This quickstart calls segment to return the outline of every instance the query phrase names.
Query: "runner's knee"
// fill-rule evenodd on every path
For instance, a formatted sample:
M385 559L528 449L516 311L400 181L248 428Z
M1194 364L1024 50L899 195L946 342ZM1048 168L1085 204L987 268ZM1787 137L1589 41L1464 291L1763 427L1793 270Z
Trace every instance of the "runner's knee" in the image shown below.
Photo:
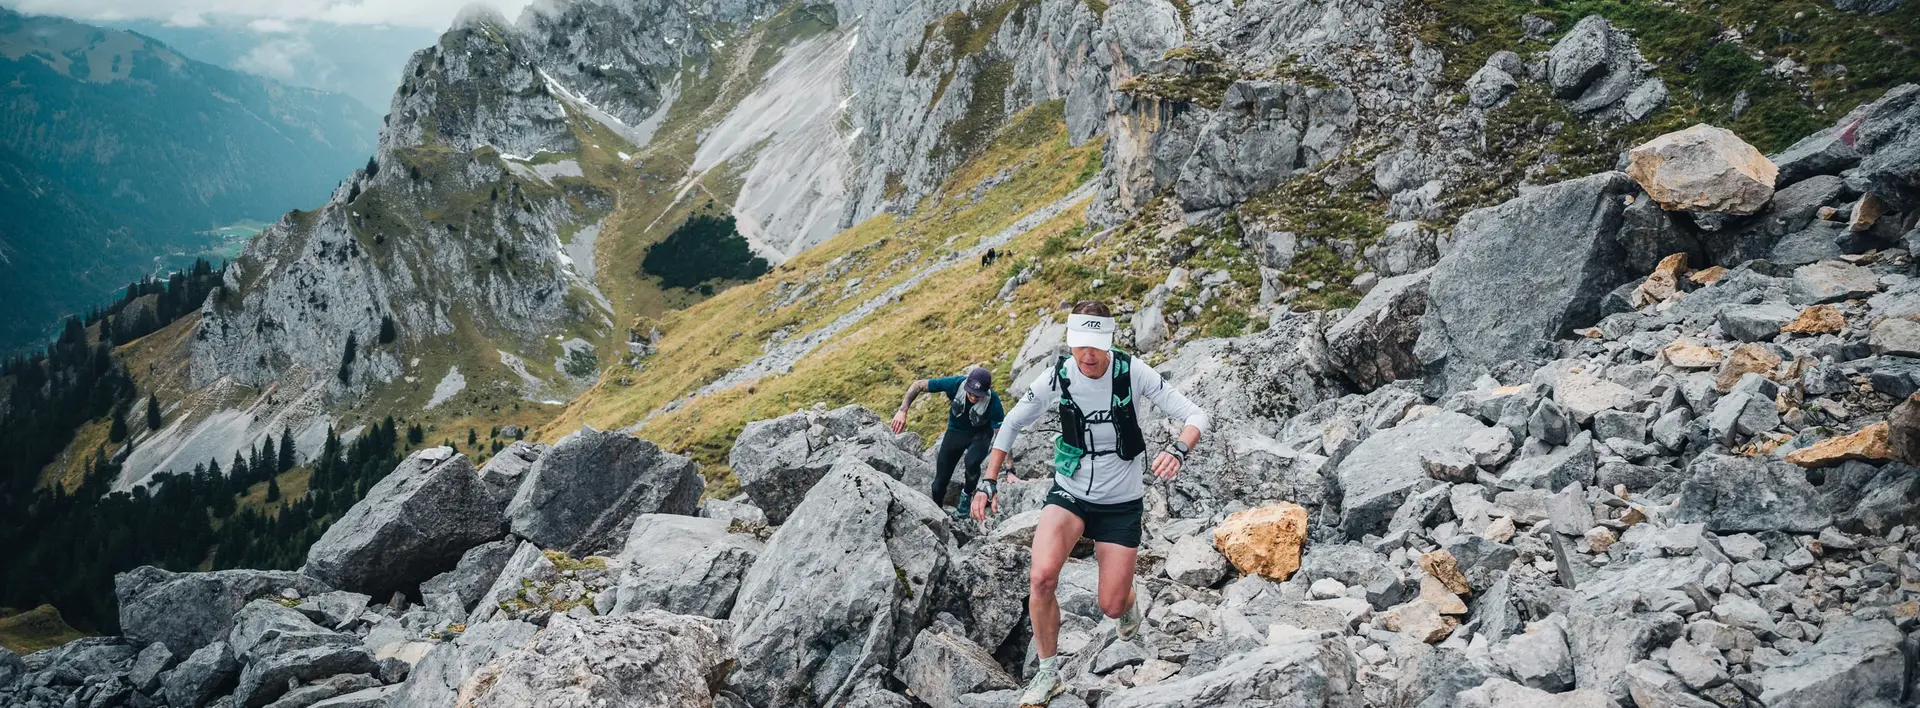
M1050 597L1054 595L1057 588L1059 572L1057 569L1051 570L1035 567L1030 571L1030 593L1037 596L1045 596Z
M1118 618L1127 608L1127 597L1125 591L1115 594L1103 593L1099 599L1099 605L1103 613L1110 618Z

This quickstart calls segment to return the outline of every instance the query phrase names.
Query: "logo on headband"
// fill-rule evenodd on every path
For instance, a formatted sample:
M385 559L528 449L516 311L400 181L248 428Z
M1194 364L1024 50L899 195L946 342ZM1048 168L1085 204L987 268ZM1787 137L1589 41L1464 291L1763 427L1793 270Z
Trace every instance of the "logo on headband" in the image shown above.
M1103 325L1099 320L1089 320L1082 323L1082 327L1086 329L1095 330L1101 329Z

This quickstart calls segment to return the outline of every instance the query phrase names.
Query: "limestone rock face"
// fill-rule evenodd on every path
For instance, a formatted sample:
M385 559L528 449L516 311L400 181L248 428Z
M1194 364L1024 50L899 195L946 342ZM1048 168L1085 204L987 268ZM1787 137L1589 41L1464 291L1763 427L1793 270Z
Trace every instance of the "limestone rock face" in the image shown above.
M1324 162L1340 152L1355 122L1357 106L1352 92L1343 88L1322 89L1275 81L1237 81L1228 88L1223 102L1197 136L1194 151L1182 167L1174 189L1184 210L1193 211L1236 204L1300 171Z
M1772 199L1778 170L1769 159L1730 131L1707 124L1699 124L1685 130L1661 136L1630 151L1627 172L1663 208L1673 211L1687 211L1743 215L1757 213Z
M948 570L948 517L931 499L856 460L841 460L818 482L775 534L743 582L730 618L735 622L739 661L730 680L753 705L767 708L834 703L851 690L865 666L893 667L931 617L939 586Z
M502 536L503 524L495 497L479 479L469 459L444 446L417 451L372 488L309 549L305 572L336 587L382 598L397 590L413 591L419 582L453 567L467 549Z
M456 704L465 708L483 708L539 705L584 708L712 705L733 661L730 626L726 621L656 611L578 620L560 614L525 647L495 658L461 684Z
M652 513L694 515L704 484L696 464L688 458L663 451L654 443L622 433L585 429L562 440L536 463L505 512L515 534L549 549L560 550L577 557L599 552L619 550L636 515Z
M1296 504L1282 503L1276 505L1241 511L1231 515L1214 531L1214 546L1244 573L1255 573L1279 580L1285 580L1300 567L1301 548L1307 538L1308 510Z
M1002 669L985 650L964 637L930 628L921 631L914 643L913 649L902 661L897 673L920 700L935 708L957 708L962 705L960 697L967 694L1016 688L1016 681Z

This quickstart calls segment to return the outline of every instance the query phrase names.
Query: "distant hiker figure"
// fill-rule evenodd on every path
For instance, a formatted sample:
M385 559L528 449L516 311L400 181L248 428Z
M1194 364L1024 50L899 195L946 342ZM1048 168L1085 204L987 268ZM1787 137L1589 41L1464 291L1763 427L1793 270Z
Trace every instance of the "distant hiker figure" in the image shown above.
M981 257L981 267L991 266L998 259L998 254L995 249L989 248Z
M936 457L936 471L930 493L936 504L942 504L955 467L964 459L966 468L962 495L956 500L953 516L964 519L981 474L981 465L1005 416L1003 405L997 393L992 390L992 374L987 369L975 367L964 375L915 381L909 386L902 404L892 419L891 428L897 435L904 429L908 411L920 393L929 392L945 393L949 397L948 424Z
M1209 423L1209 417L1151 367L1112 347L1116 324L1104 302L1084 301L1072 309L1065 338L1073 356L1059 358L1051 375L1041 375L1021 397L994 441L980 490L972 499L972 517L982 521L990 510L997 512L998 476L1020 431L1041 419L1047 405L1057 405L1062 431L1055 443L1054 476L1033 541L1029 607L1040 667L1020 699L1023 706L1043 706L1063 690L1056 652L1062 616L1055 593L1061 568L1080 537L1091 537L1098 566L1098 603L1104 614L1116 620L1117 636L1123 641L1133 638L1142 622L1132 583L1141 532L1147 449L1135 402L1143 397L1168 416L1185 421L1177 440L1154 457L1150 471L1163 479L1173 478Z

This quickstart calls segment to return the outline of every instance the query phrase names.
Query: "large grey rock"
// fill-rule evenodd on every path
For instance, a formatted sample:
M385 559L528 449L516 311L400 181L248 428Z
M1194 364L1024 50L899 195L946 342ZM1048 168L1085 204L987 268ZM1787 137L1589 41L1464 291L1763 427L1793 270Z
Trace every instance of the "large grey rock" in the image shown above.
M500 536L504 530L500 509L466 457L445 446L416 451L370 489L364 498L334 522L308 552L304 572L337 588L384 598L395 591L413 591L419 582L453 567L465 550Z
M0 688L4 688L10 685L19 677L27 673L27 669L20 657L11 650L0 646Z
M817 483L774 535L743 583L732 613L740 661L730 681L752 705L768 708L835 702L867 666L892 667L930 618L936 592L949 568L947 516L931 499L856 460L842 460Z
M1343 493L1339 528L1348 538L1357 539L1367 534L1384 532L1394 513L1409 496L1436 483L1427 474L1421 461L1423 454L1441 451L1487 428L1475 418L1443 410L1402 426L1378 432L1366 439L1341 462L1335 473Z
M696 463L685 457L665 452L653 443L620 432L604 432L587 427L563 439L537 462L505 511L514 534L546 548L581 557L594 553L618 551L635 516L649 513L694 514L704 485Z
M1832 517L1820 504L1817 490L1808 482L1804 471L1788 463L1736 456L1703 455L1689 464L1670 518L1677 523L1703 522L1714 533L1781 531L1813 534L1831 524Z
M148 565L115 575L115 589L122 632L129 640L145 643L161 641L177 655L189 655L212 642L224 639L233 622L233 616L253 598L276 595L289 588L307 596L333 590L325 583L308 576L288 571L229 570L204 573L174 573Z
M1295 706L1325 706L1331 708L1357 708L1365 704L1356 676L1357 658L1347 647L1343 638L1323 638L1310 635L1300 640L1261 647L1223 661L1218 667L1199 675L1178 677L1154 684L1117 691L1099 702L1102 708L1163 708L1171 706L1186 708L1279 708Z
M1645 70L1631 37L1613 28L1606 19L1597 15L1590 15L1582 19L1557 42L1547 56L1546 78L1554 96L1570 102L1570 108L1579 113L1589 113L1606 109L1620 102L1641 85ZM1646 96L1638 100L1636 121L1660 103L1656 96Z
M1394 380L1418 377L1422 370L1412 351L1420 333L1420 320L1426 309L1426 288L1433 271L1429 270L1388 278L1380 282L1344 317L1326 331L1327 354L1338 370L1363 391L1369 391Z
M522 440L516 440L491 458L478 470L478 475L502 509L511 501L537 461L551 449L550 445Z
M473 547L464 553L453 569L437 575L422 583L420 587L422 602L430 609L445 616L459 618L467 616L477 602L494 583L516 548L515 542L503 539Z
M1011 636L1016 627L1024 626L1031 566L1030 537L1024 541L995 537L984 543L978 541L968 544L952 563L942 593L941 611L950 613L961 620L969 639L980 646L998 648Z
M1224 577L1230 566L1228 559L1215 548L1211 534L1202 533L1180 539L1168 553L1164 569L1168 577L1179 583L1193 587L1209 587Z
M622 569L618 582L615 612L622 614L657 608L671 613L725 619L731 611L742 579L764 549L764 544L751 534L729 533L727 521L663 514L645 514L635 519L620 560Z
M380 686L351 692L325 699L314 704L308 708L386 708L394 695L398 694L403 686L397 685Z
M1903 636L1897 628L1885 620L1857 620L1843 617L1828 625L1817 642L1757 676L1761 701L1770 708L1816 708L1828 706L1865 706L1879 700L1890 706L1901 700L1906 689L1908 665L1901 648Z
M1791 289L1789 294L1794 303L1801 305L1824 303L1871 296L1878 292L1879 283L1878 276L1868 269L1840 261L1822 261L1798 268L1793 272Z
M999 666L987 651L965 637L929 628L921 631L915 640L911 651L901 661L896 673L918 699L935 708L959 708L961 695L1016 688L1015 679Z
M292 651L330 645L346 645L359 643L354 635L338 633L321 627L299 612L270 599L259 599L250 603L235 615L228 642L237 658L243 663L251 664L267 657Z
M475 708L501 708L536 705L575 708L679 706L713 705L734 658L728 622L650 610L642 613L581 619L560 615L525 647L495 658L460 685L460 705Z
M1757 305L1729 307L1721 311L1718 322L1723 332L1729 336L1744 342L1767 341L1777 335L1781 327L1798 317L1801 310L1783 303L1770 303Z
M1489 108L1498 104L1519 87L1515 77L1489 61L1473 74L1468 80L1466 87L1471 105L1480 108Z
M196 650L165 676L163 691L169 705L178 708L201 708L218 696L227 694L233 687L241 667L228 644L223 641L215 641Z
M1502 678L1495 677L1476 687L1459 693L1455 698L1454 708L1614 708L1617 704L1603 692L1584 687L1573 691L1557 694L1524 686Z
M1589 483L1593 481L1598 457L1594 450L1590 432L1581 431L1567 445L1548 454L1513 461L1499 477L1500 488L1513 490L1536 489L1557 491L1574 482Z
M1618 613L1576 612L1569 621L1568 642L1573 658L1577 686L1603 691L1619 700L1628 696L1625 674L1629 666L1649 655L1654 648L1669 645L1683 630L1682 620L1674 614L1658 612Z
M1513 635L1491 649L1490 658L1507 674L1528 687L1554 692L1562 691L1573 686L1575 677L1573 664L1561 618L1554 616L1536 624L1525 633Z
M1436 265L1428 289L1428 303L1415 353L1428 377L1429 392L1436 395L1461 390L1501 362L1532 357L1547 343L1598 320L1602 296L1642 273L1629 266L1625 237L1628 231L1625 197L1638 189L1623 173L1611 172L1534 189L1501 205L1468 213L1456 225L1452 250ZM1635 227L1633 233L1656 236L1667 231ZM1649 244L1644 249L1671 252L1682 249ZM1665 214L1650 214L1649 219L1666 219Z
M729 461L745 492L765 513L769 524L784 523L813 487L842 456L852 456L896 479L916 477L909 468L929 466L918 458L917 444L901 436L894 436L879 415L857 405L831 410L808 409L769 420L749 422L736 439Z
M366 594L343 591L335 591L304 598L294 609L322 627L337 630L345 630L366 611L372 598Z
M233 704L240 708L259 708L273 702L288 691L290 683L301 683L342 674L373 674L379 672L378 662L366 648L355 645L325 645L268 656L247 664L241 673L233 695Z
M155 642L140 651L128 672L127 680L136 690L150 695L155 693L160 687L162 674L175 665L180 658L167 649L164 643ZM6 657L12 656L10 651L0 657L0 688L11 682L12 676L8 674Z
M467 679L498 657L515 651L528 643L540 629L531 624L518 621L502 621L469 625L464 632L452 640L433 647L410 671L406 680L388 704L389 708L438 708L454 705L456 696Z
M1279 81L1241 80L1230 85L1219 108L1197 135L1193 151L1181 167L1173 188L1183 210L1192 211L1234 205L1340 153L1357 122L1357 102L1352 91L1342 87L1320 88Z

